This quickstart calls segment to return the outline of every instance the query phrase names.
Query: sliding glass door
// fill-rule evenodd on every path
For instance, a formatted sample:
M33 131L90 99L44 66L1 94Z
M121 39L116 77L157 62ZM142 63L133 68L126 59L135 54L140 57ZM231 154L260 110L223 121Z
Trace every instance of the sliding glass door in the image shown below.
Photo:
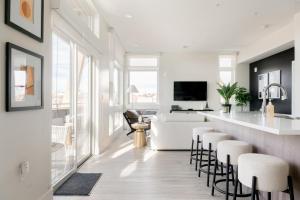
M76 166L75 155L75 136L73 119L74 113L74 100L72 97L73 93L72 80L72 75L73 71L72 66L72 45L68 40L56 34L53 34L52 41L52 60L53 64L52 71L52 141L51 145L52 159L52 182L56 183L74 170Z
M52 180L53 184L60 182L66 177L76 171L78 165L82 164L91 154L91 134L92 136L91 127L91 57L74 42L61 34L53 33L52 42L53 46L52 55L52 61L53 65L52 69L52 142L51 146L52 154Z
M77 53L77 92L76 115L76 128L77 148L76 146L77 164L79 165L88 158L91 154L91 96L91 64L90 57L85 54L82 50L78 50Z

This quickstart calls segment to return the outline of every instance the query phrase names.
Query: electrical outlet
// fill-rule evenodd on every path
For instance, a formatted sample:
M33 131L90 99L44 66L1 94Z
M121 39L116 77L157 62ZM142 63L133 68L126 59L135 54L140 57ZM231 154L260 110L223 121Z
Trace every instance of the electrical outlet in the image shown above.
M21 162L19 166L20 171L20 175L22 181L23 180L29 172L30 170L30 165L29 161L24 161L22 162Z

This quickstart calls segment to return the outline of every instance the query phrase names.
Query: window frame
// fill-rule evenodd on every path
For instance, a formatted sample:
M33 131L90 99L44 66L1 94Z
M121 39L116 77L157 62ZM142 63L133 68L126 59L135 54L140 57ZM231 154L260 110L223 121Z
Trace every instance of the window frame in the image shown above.
M231 84L235 82L235 76L236 60L236 55L234 54L221 54L223 55L219 55L218 60L219 62L218 63L219 67L218 65L219 77L219 81L222 82L221 77L221 72L231 72L231 78L230 82ZM231 65L230 67L221 67L220 65L220 61L221 57L231 57L232 60Z
M159 98L160 97L159 92L160 87L159 80L160 74L159 76L160 60L160 56L156 54L143 54L139 55L133 54L129 54L131 55L127 55L126 61L127 69L127 81L128 79L126 86L128 87L125 89L125 93L130 84L130 72L138 71L145 72L149 71L150 72L156 72L157 74L157 86L156 84L157 95L156 102L148 103L150 102L137 102L133 104L134 103L130 102L130 94L128 93L126 94L127 102L127 106L131 106L152 107L154 106L155 107L159 106L160 103ZM146 58L153 58L153 57L157 59L157 66L130 66L130 58L133 58L131 57Z
M56 37L60 38L60 39L69 44L70 50L70 83L69 81L70 87L75 83L73 82L75 81L73 75L74 71L73 67L74 63L74 55L73 53L74 49L73 45L74 47L73 41L65 35L65 34L58 30L53 30L51 33L51 41L53 41L53 35L56 35ZM53 106L54 104L55 106L56 104L55 109L60 109L63 107L59 107L56 101L53 105L53 100L52 99L51 106L52 111L54 109ZM71 96L70 97L70 106L72 107L74 102L73 101ZM52 93L53 91L53 87L50 94L53 95ZM73 92L70 92L70 95L73 95L71 93ZM53 53L53 48L52 51L51 53ZM53 65L55 63L52 63L52 64ZM54 78L52 77L51 77L52 79ZM72 90L74 89L69 89ZM52 62L54 61L50 61Z
M123 102L122 88L123 76L122 78L123 71L122 67L118 61L116 60L114 60L112 65L110 79L111 79L110 81L112 85L111 92L110 90L111 94L110 106L119 107L123 105L122 100ZM118 102L115 102L114 99L115 99L114 92L115 92L114 89L115 85L114 80L114 70L117 70L118 74L118 84L117 82L118 88Z
M95 134L92 126L93 120L93 106L94 108L93 99L93 73L92 75L93 67L92 63L94 59L94 55L89 53L89 50L84 46L75 38L61 30L61 29L54 26L51 32L51 41L53 41L53 36L54 34L65 42L69 43L70 47L70 66L71 64L70 73L70 91L71 89L70 98L70 106L71 106L70 110L72 114L71 121L73 125L73 133L76 138L74 144L74 149L76 153L74 160L74 167L63 177L59 177L54 183L51 179L52 186L56 187L70 174L74 173L78 167L88 159L93 153L94 137ZM78 136L77 129L77 122L76 122L78 110L77 107L78 99L78 84L79 80L78 73L78 53L79 51L88 57L89 72L88 73L89 79L88 83L89 97L89 115L88 115L90 138L90 155L78 161L77 154L78 156L77 149L77 145L78 141L77 134ZM53 109L53 103L51 100L51 108L52 112L56 110ZM56 106L55 109L59 109ZM53 96L50 97L53 98Z
M231 72L231 79L229 83L232 84L234 83L236 78L235 77L236 60L236 54L221 54L220 56L219 54L218 61L218 71L219 81L220 83L224 83L221 79L221 72ZM231 59L231 66L229 67L224 67L220 66L220 59L223 57L231 57L232 61ZM223 104L225 102L223 97L220 96L220 102ZM227 82L226 84L228 84Z

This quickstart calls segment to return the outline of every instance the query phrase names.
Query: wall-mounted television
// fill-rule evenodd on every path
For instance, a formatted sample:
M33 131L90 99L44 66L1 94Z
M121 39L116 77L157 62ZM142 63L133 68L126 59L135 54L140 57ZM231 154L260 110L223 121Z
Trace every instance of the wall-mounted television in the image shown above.
M206 101L207 99L207 82L205 81L174 81L174 101Z

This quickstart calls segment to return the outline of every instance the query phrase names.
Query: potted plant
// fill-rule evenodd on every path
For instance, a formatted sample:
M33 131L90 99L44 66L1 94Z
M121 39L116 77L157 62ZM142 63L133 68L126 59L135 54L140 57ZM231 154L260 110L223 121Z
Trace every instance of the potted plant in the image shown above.
M236 90L235 98L236 104L237 106L241 107L241 111L243 112L244 111L244 107L247 106L248 102L251 100L251 96L249 92L247 92L247 89L243 87L238 87Z
M225 102L224 103L222 106L223 106L223 112L227 113L231 111L231 107L230 100L233 95L235 95L237 88L237 81L236 83L230 84L231 83L226 84L218 83L219 88L217 89L218 93L222 96Z

